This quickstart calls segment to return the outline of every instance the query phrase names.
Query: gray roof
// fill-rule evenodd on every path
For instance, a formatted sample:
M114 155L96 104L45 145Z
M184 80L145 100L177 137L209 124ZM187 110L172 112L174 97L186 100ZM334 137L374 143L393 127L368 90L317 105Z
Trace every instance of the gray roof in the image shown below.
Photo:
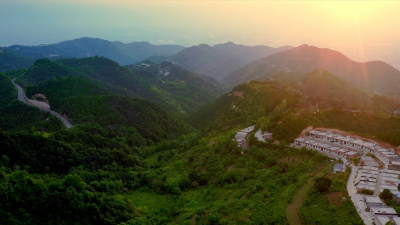
M344 164L335 164L333 168L335 170L342 170L344 168Z

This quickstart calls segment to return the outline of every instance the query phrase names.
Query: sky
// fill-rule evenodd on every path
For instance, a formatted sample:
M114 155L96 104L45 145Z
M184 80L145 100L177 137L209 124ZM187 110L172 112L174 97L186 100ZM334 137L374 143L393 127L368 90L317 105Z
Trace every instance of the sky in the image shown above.
M231 1L227 0L211 1L163 0L159 1L115 0L0 0L0 46L19 44L28 45L49 44L81 37L95 37L113 41L131 42L138 41L148 41L154 44L175 44L190 46L204 43L212 45L229 41L246 45L266 45L276 47L286 45L296 46L306 44L338 50L355 60L362 61L379 59L386 61L400 61L397 55L400 49L400 21L399 17L400 1L297 1Z

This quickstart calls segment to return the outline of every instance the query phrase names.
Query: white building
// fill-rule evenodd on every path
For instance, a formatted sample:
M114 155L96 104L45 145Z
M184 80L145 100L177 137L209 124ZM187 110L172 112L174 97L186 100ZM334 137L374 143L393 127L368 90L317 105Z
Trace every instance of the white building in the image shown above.
M371 211L374 216L387 216L392 217L397 216L397 212L391 207L371 207Z
M376 196L368 196L364 198L368 208L371 209L369 208L376 207L383 207L384 204L380 198Z
M385 225L386 223L391 221L389 217L387 216L376 216L374 220L375 224L378 225Z

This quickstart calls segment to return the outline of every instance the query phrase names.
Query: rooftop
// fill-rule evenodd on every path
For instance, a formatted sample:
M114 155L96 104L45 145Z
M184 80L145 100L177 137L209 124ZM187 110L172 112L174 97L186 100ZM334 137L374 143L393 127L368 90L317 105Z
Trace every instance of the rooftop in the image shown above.
M397 215L396 211L391 207L371 207L371 212L375 214L382 214Z
M388 216L377 216L376 219L377 220L381 223L380 224L384 225L391 220L389 218Z
M367 196L369 197L365 197L365 201L368 203L383 203L381 199L379 197L375 196Z
M359 153L352 151L351 151L349 152L347 152L346 155L355 155Z
M334 170L342 170L343 169L345 165L343 164L335 164L333 167Z
M394 217L392 218L394 222L396 225L400 225L400 217Z

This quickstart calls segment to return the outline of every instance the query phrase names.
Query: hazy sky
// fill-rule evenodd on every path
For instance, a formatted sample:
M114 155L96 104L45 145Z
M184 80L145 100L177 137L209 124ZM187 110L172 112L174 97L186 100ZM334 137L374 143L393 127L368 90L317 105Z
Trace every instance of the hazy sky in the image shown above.
M400 1L337 1L333 2L323 1L230 1L226 0L214 1L169 1L99 0L0 0L0 47L15 44L33 45L53 43L85 36L126 42L139 41L148 41L156 44L171 43L189 46L202 43L213 44L231 41L242 44L251 45L262 44L272 46L291 45L295 46L306 43L312 45L340 50L355 60L378 59L397 60L396 55L400 48Z

